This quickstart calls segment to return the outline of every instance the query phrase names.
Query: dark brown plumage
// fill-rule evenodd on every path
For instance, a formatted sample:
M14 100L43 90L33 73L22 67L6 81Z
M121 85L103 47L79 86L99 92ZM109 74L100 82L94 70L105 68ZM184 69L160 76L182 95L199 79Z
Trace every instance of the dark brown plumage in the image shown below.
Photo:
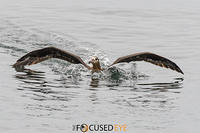
M91 69L88 65L84 63L82 59L80 57L68 52L62 50L54 47L49 47L45 48L33 51L25 55L18 60L17 61L13 66L16 67L28 65L36 64L40 62L44 61L51 58L56 58L64 60L74 64L83 64L86 68Z
M138 53L125 56L119 58L115 61L114 62L111 66L118 63L126 62L128 63L132 61L144 61L149 62L156 65L167 68L169 68L178 72L184 74L182 70L173 62L166 58L155 54L154 53L146 52L141 52L143 53Z
M98 72L103 70L100 65L99 59L97 57L93 57L89 63L92 63L93 66L91 67L89 66L85 63L83 61L80 57L73 54L54 47L49 47L45 48L33 51L25 55L18 60L17 61L17 62L12 66L16 68L20 67L24 67L26 65L30 65L39 63L50 58L56 58L61 59L67 61L71 63L77 64L81 64L93 72ZM144 53L138 53L125 56L119 58L111 65L110 66L114 65L118 63L126 62L128 63L132 61L145 61L162 67L169 68L178 72L184 74L182 70L173 62L166 58L152 53L146 52L142 52Z

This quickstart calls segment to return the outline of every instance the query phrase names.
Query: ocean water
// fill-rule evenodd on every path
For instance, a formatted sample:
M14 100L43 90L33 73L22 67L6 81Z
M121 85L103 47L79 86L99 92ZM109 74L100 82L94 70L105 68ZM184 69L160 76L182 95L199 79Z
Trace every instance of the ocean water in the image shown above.
M64 133L73 132L73 125L80 124L127 124L127 133L175 133L180 132L184 133L200 131L200 100L199 96L200 92L199 88L200 32L200 12L198 0L165 0L161 1L157 0L86 0L62 0L58 1L54 0L0 0L0 10L0 92L0 132L5 133L21 133L25 132L36 133ZM100 77L95 80L91 80L91 73L85 69L82 65L76 65L56 59L51 59L41 63L27 67L31 71L17 72L12 66L18 58L31 51L49 46L53 46L73 53L79 56L87 63L93 55L98 56L104 68L119 57L132 53L149 51L165 57L177 63L183 71L184 75L178 73L174 71L156 66L145 62L125 63L117 65Z

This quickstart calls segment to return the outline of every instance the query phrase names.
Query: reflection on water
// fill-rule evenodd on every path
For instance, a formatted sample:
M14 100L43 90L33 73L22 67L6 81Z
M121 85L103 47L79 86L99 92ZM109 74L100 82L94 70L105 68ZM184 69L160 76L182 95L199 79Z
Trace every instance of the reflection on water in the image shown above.
M99 86L99 79L91 79L91 81L90 86L94 87L94 88Z
M37 92L38 93L33 95L40 97L39 96L38 94L57 94L61 93L64 95L65 92L60 92L54 89L55 88L79 88L85 83L84 87L85 85L86 87L86 80L90 81L89 87L90 86L91 86L90 90L97 90L94 88L103 88L108 87L112 89L110 90L115 90L124 91L122 90L127 89L130 91L137 91L135 92L142 91L146 92L149 91L153 91L157 90L161 92L164 92L170 90L168 89L172 89L176 90L179 89L183 87L182 80L183 82L183 78L175 78L173 82L159 83L142 83L144 82L150 77L146 75L137 75L135 74L137 73L132 71L132 75L130 77L130 73L125 73L125 71L123 71L119 72L120 69L116 67L112 67L114 68L110 68L104 73L97 73L86 77L82 77L81 79L76 78L72 78L67 74L63 75L60 79L53 79L53 82L47 80L46 77L49 76L45 74L45 72L40 71L36 71L29 69L24 69L24 71L19 73L16 73L15 78L21 82L18 88L18 90ZM58 98L60 97L52 96L58 100L65 100L62 98ZM42 98L37 98L40 100L45 96L41 96ZM123 89L120 90L121 86ZM110 74L111 75L106 75L106 74ZM45 100L49 100L51 99L47 99ZM180 91L175 91L178 92Z

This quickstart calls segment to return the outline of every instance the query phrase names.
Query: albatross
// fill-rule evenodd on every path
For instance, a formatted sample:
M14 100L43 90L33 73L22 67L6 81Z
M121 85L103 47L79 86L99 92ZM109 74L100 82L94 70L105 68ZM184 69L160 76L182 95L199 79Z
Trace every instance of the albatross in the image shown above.
M92 73L96 72L100 72L104 70L105 69L101 68L99 59L95 56L93 56L89 62L89 64L92 64L92 66L87 65L80 57L76 55L66 51L53 47L47 47L41 49L35 50L26 54L16 61L16 63L12 66L15 68L19 68L24 69L24 66L36 64L49 59L52 58L57 58L62 60L67 61L74 64L81 64L87 68L88 69L92 71ZM109 66L107 67L110 67L116 64L121 63L126 63L138 61L145 61L161 67L169 68L170 69L178 72L179 73L184 74L182 70L176 64L170 60L166 58L156 54L148 52L141 52L139 53L131 54L126 56L120 57L116 60Z

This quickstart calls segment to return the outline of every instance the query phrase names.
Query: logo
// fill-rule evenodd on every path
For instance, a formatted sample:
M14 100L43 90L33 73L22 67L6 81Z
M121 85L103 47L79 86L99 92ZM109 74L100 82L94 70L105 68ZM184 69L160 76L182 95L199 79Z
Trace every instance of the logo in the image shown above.
M72 125L73 129L71 130L75 131L79 131L84 133L88 131L95 132L107 132L105 131L111 132L109 131L118 132L126 132L127 130L127 126L126 124L122 125L118 124L75 124L77 125Z
M81 127L80 131L81 130L83 132L87 132L88 130L88 125L86 124L82 124Z

